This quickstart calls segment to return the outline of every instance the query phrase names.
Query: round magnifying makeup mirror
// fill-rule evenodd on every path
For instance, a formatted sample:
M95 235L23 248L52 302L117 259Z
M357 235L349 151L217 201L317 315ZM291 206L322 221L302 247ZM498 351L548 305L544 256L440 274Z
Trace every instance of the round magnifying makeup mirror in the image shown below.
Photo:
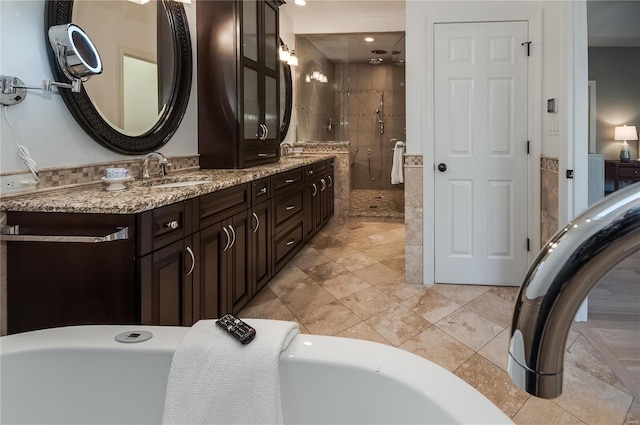
M94 140L111 150L126 154L142 154L154 151L167 143L176 131L186 111L191 91L193 62L191 40L183 3L170 0L159 0L142 4L125 0L58 0L45 2L45 30L60 25L68 25L72 22L90 35L92 44L103 58L103 71L100 77L84 83L77 94L62 90L60 94L75 120ZM98 64L99 56L93 58L82 49L91 49L81 34L71 30L70 37L77 57L66 56L68 62L81 58L85 61L71 64L74 71L81 75L84 68L89 69ZM53 51L49 51L49 60L53 74L58 80L66 76L58 64L58 59Z

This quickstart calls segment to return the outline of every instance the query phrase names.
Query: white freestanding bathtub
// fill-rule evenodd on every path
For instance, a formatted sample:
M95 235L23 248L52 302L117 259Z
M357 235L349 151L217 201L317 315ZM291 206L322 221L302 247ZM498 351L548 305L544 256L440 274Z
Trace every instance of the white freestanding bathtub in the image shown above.
M0 338L1 424L160 424L162 419L166 385L173 353L189 328L132 326L79 326L28 332ZM396 348L371 342L342 338L299 334L280 356L280 368L284 423L289 424L338 424L463 423L488 424L511 423L510 419L480 393L448 371L420 357ZM116 334L132 331L149 331L154 335L149 341L128 344L115 341Z

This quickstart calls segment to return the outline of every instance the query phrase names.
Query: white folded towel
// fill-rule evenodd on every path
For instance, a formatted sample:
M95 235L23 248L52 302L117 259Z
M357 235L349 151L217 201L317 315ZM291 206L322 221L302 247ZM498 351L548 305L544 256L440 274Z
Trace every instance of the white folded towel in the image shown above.
M250 344L243 345L211 320L202 320L193 325L181 342L173 357L168 380L164 407L163 424L283 424L279 372L279 355L299 332L298 323L260 319L242 319L256 330L256 336Z
M403 173L403 160L405 145L402 141L397 141L394 147L394 151L392 168L391 173L391 184L399 184L404 182Z

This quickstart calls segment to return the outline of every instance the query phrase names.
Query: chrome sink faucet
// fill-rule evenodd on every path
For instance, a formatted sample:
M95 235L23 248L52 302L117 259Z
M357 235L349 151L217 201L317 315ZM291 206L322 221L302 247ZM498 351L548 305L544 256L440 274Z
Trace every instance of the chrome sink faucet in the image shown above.
M289 152L293 149L293 145L292 144L287 142L283 142L280 146L282 152L282 156L288 156Z
M159 172L158 176L163 177L167 176L167 171L166 167L170 164L165 156L159 152L151 152L145 156L143 163L142 170L142 178L145 179L150 178L149 171L149 164L150 160L154 157L158 160Z
M633 253L640 251L640 182L613 193L592 206L558 232L544 247L529 269L519 293L513 316L509 352L509 373L515 384L528 393L541 398L554 398L562 394L562 377L566 340L577 311L591 290L607 272Z

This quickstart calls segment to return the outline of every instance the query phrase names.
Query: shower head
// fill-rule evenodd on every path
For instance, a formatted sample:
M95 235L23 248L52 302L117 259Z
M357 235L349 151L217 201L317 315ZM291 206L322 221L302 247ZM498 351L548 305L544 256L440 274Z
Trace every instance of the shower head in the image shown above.
M379 58L375 56L387 53L387 51L383 50L373 50L371 51L374 55L374 57L370 59L369 59L368 63L372 65L377 65L382 64L383 61L382 58Z

